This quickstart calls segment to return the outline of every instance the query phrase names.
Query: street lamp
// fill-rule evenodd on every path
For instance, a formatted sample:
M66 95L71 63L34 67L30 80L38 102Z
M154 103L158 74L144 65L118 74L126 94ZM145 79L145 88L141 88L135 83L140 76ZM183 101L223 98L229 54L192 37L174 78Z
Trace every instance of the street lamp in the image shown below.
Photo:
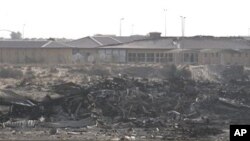
M124 18L121 18L120 21L120 37L122 34L122 20L124 20Z
M186 17L182 16L180 16L181 20L181 27L182 37L186 36L185 35L185 21Z
M167 30L166 27L166 21L167 9L164 9L165 16L164 14L165 18L164 22L165 32L165 37L166 35Z

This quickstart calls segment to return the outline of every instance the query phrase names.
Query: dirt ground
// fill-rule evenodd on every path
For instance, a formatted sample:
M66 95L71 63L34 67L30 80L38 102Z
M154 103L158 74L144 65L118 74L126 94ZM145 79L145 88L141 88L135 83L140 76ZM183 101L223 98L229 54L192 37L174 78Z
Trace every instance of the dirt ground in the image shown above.
M248 68L240 66L173 66L151 65L126 65L122 64L116 65L94 65L87 64L75 66L46 66L24 65L4 65L0 66L0 117L1 124L0 129L0 140L114 140L171 140L180 141L184 140L215 141L225 141L229 140L229 125L238 123L247 124L249 120L250 106L248 105L250 101L249 73Z

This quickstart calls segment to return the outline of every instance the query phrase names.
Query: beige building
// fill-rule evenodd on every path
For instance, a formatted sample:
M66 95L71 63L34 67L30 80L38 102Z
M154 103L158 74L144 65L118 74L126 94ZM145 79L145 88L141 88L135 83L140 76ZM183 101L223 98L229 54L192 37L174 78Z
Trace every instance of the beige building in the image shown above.
M207 64L214 64L229 65L233 64L244 65L250 65L250 41L240 37L206 37L202 36L192 37L161 37L157 36L147 37L127 37L105 36L94 36L92 37L87 37L65 43L54 41L31 41L23 40L21 41L5 40L0 41L0 63L34 64L67 64L90 63L143 63L176 64L176 65L183 64L190 64L194 65Z
M67 45L53 41L20 41L6 40L4 41L0 41L0 62L2 63L23 64L68 64L72 62L72 48Z
M76 63L89 63L108 62L124 62L124 60L119 60L119 57L117 58L118 60L111 58L109 50L103 50L99 48L101 47L110 45L114 45L121 44L131 42L137 40L141 40L146 38L143 36L125 36L119 37L121 36L105 35L97 35L95 36L89 36L75 40L68 42L69 45L74 46L73 52L72 57L73 55L73 62ZM117 48L118 54L115 53L117 51L115 50L114 50L115 55L118 55L121 51L121 55L124 55L122 50L118 49ZM106 57L105 55L103 59L103 55L106 54Z
M195 37L170 37L150 38L142 40L123 44L98 47L98 52L101 62L126 63L151 63L174 64L198 64L217 64L228 65L233 64L246 65L250 65L250 55L248 55L250 52L250 42L244 38L236 37L208 37L199 36Z
M174 49L175 47L172 42L172 39L160 39L156 42L150 38L142 40L136 41L134 41L129 43L114 45L99 47L98 48L98 55L100 58L99 60L102 62L125 63L173 63L173 54L168 52L170 50Z

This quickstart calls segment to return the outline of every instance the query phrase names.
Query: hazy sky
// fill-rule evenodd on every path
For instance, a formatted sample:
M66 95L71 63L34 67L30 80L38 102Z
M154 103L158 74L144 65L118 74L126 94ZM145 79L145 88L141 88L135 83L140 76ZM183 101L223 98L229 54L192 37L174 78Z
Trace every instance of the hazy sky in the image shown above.
M122 22L122 35L131 35L131 33L144 35L152 31L162 32L164 36L164 9L167 9L167 36L181 36L181 20L180 16L186 16L186 28L185 32L186 36L201 35L228 36L248 35L248 30L250 27L250 0L0 0L0 29L5 29L23 32L23 26L25 35L24 36L29 38L36 37L36 38L41 37L46 38L50 37L79 38L90 35L99 34L114 34L119 35L119 26L120 18L125 18ZM8 37L9 33L1 30L0 36L4 37ZM132 29L132 25L134 25L133 31Z

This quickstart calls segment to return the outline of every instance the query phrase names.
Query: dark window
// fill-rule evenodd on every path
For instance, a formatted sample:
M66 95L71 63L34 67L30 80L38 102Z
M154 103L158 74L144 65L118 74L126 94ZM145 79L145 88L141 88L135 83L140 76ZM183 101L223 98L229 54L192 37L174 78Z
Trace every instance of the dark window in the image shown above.
M160 53L155 53L155 60L157 63L160 62Z
M194 54L192 52L190 55L190 62L194 62Z
M189 62L189 54L188 53L184 53L184 62Z
M79 51L79 49L73 49L72 51L73 55L78 53Z
M145 53L139 53L137 54L138 60L138 62L145 62Z
M168 58L168 62L173 62L173 53L169 53Z
M160 62L165 62L165 58L164 53L160 53Z
M154 62L154 53L147 53L147 57L146 55L147 59L147 62Z
M216 53L216 57L220 56L219 55L219 53Z
M128 62L136 62L136 54L134 53L128 53Z
M194 60L196 62L198 62L198 53L195 53Z

